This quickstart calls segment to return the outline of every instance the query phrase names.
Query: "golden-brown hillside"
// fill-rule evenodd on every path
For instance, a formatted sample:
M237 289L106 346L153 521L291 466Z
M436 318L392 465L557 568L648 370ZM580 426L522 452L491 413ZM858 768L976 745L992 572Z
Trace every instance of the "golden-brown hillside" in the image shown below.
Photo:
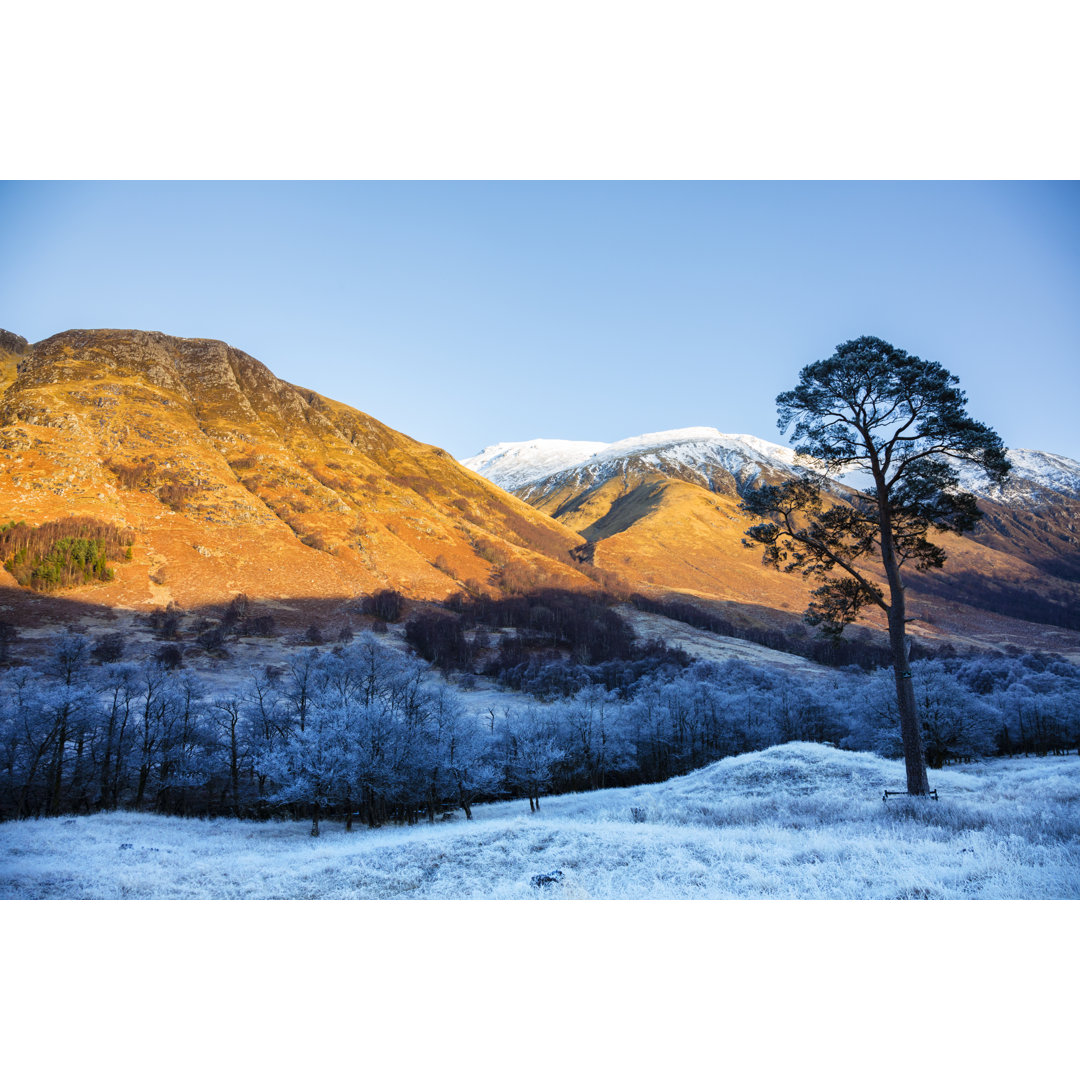
M464 587L490 590L509 580L594 588L567 553L583 542L576 533L460 466L444 451L415 441L357 410L280 380L254 358L221 342L131 330L72 330L22 349L14 334L4 339L3 374L12 376L0 397L0 519L37 525L75 515L134 531L132 559L115 563L115 579L74 590L96 604L138 607L175 601L183 606L211 603L241 592L264 599L345 597L389 587L419 598L442 599ZM12 577L0 569L0 584L14 585Z

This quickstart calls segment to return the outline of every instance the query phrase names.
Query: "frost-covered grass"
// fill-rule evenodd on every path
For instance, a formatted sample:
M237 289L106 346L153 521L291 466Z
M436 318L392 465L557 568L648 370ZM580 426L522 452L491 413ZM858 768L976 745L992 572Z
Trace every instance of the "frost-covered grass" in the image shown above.
M177 819L122 812L80 817L0 824L0 898L509 898L1080 898L1080 757L996 760L931 773L941 800L881 799L882 790L903 788L903 765L868 754L840 751L814 744L794 743L736 757L662 784L545 799L535 815L521 801L476 807L473 821L346 832L339 822L326 822L320 839L308 837L309 823ZM531 879L557 871L562 880L540 888Z

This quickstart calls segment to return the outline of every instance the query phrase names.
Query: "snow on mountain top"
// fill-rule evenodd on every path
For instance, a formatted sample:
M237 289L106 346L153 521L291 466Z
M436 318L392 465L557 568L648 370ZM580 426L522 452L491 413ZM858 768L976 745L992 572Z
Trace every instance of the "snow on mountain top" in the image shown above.
M731 464L731 454L743 461L789 467L797 460L793 450L750 435L726 434L713 427L698 426L644 434L609 443L546 439L496 444L460 462L507 490L514 490L569 470L603 466L629 456L648 456L653 453L667 461L675 461L691 467L711 463Z
M642 434L610 443L556 439L539 439L495 444L460 462L508 491L516 491L571 471L584 470L595 477L608 472L622 459L633 457L661 466L674 464L705 473L709 467L718 465L737 475L740 485L766 466L785 471L805 463L793 449L748 434L726 434L713 427L699 426ZM990 483L979 469L959 464L959 486L989 500L1007 503L1037 499L1039 489L1046 489L1074 498L1080 498L1080 462L1057 454L1025 449L1007 451L1013 468L1004 490ZM856 484L857 473L838 477L841 482Z
M981 470L969 465L963 465L958 468L961 487L981 497L1000 502L1015 502L1031 498L1029 487L1033 485L1075 498L1080 498L1080 463L1064 456L1042 451L1023 449L1011 449L1006 453L1012 468L1003 488L989 481Z
M753 452L758 458L777 460L789 465L795 461L795 452L791 449L748 435L723 433L712 427L690 427L641 435L621 440L606 446L594 455L596 460L608 460L653 449L658 450L686 446L691 446Z
M501 442L485 448L475 456L461 460L462 465L479 473L506 490L511 490L573 466L607 447L606 443L552 439L534 439L520 442Z

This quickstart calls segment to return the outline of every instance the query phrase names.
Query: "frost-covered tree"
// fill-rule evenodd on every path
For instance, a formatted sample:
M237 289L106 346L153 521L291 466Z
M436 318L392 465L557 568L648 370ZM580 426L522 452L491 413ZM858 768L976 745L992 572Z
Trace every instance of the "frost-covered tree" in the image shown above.
M150 785L158 760L158 754L164 733L166 716L169 707L168 694L171 669L158 661L146 661L137 668L135 700L136 717L135 754L138 760L138 773L134 804L136 809L141 807Z
M356 716L347 706L317 707L308 710L303 730L296 729L289 739L264 754L257 764L257 769L278 786L271 797L273 801L308 807L312 819L311 836L320 836L320 821L329 806L344 799L356 774Z
M992 429L968 416L957 379L938 363L923 360L872 336L843 342L830 357L803 368L796 388L777 396L780 431L792 428L798 452L816 460L831 475L857 469L871 478L870 486L848 500L831 497L813 475L746 493L742 508L766 521L747 530L749 541L763 546L764 562L786 572L796 571L820 581L806 618L837 636L869 605L881 609L887 620L909 794L922 795L929 791L909 655L904 568L927 570L943 566L946 551L930 539L930 530L959 533L972 529L980 517L974 496L958 490L958 462L977 468L999 483L1010 469L1001 439Z
M511 779L528 796L530 811L534 812L540 808L540 795L550 790L556 766L566 757L566 750L551 723L545 721L536 709L529 709L510 729L508 739L509 743L508 768Z
M608 785L610 773L620 774L630 763L631 746L622 731L621 716L622 710L618 697L599 686L591 686L555 710L566 751L563 766L578 787L589 789L601 789Z
M4 692L0 701L0 724L3 728L2 751L7 805L16 817L22 818L34 813L40 813L44 805L46 786L46 767L56 739L54 712L47 699L47 690L29 669L23 669L6 677L4 681Z
M93 704L84 690L87 682L89 647L85 636L68 632L54 643L48 659L46 673L53 676L57 681L53 696L52 714L55 731L49 774L49 791L45 813L54 814L59 812L64 771L70 737L75 737L80 750L85 733L80 731L86 710Z
M464 811L467 820L472 820L472 805L477 799L494 794L501 789L501 779L490 734L481 728L475 717L468 715L456 698L445 692L437 696L433 715L435 723L434 729L437 740L437 756L440 779L440 797L456 803Z
M912 665L915 678L921 728L928 764L938 769L951 756L980 756L994 751L994 735L1000 726L1000 713L965 687L941 661L921 661Z
M265 813L266 805L268 775L259 768L259 762L270 758L274 750L287 738L287 723L277 679L264 671L252 670L242 692L244 730L243 739L247 748L257 786L256 796L260 815Z
M240 789L241 749L243 734L241 726L242 704L240 697L236 696L217 697L213 703L214 726L218 745L228 761L230 803L233 814L238 814L240 809Z
M96 681L101 723L96 749L98 779L96 809L116 809L119 804L125 764L131 752L133 709L137 692L138 671L134 664L109 665L101 670Z

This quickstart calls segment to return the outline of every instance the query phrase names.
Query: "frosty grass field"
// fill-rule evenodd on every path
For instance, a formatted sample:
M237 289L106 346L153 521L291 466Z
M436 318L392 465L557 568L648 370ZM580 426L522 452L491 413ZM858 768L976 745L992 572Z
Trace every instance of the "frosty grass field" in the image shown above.
M0 897L7 899L281 899L830 898L1023 899L1080 897L1080 757L992 760L931 773L941 801L881 798L883 790L903 788L902 763L807 743L792 743L728 759L666 783L544 799L536 815L522 801L476 806L473 820L345 832L340 822L325 822L322 838L311 838L307 821L255 822L169 818L125 812L0 824Z

